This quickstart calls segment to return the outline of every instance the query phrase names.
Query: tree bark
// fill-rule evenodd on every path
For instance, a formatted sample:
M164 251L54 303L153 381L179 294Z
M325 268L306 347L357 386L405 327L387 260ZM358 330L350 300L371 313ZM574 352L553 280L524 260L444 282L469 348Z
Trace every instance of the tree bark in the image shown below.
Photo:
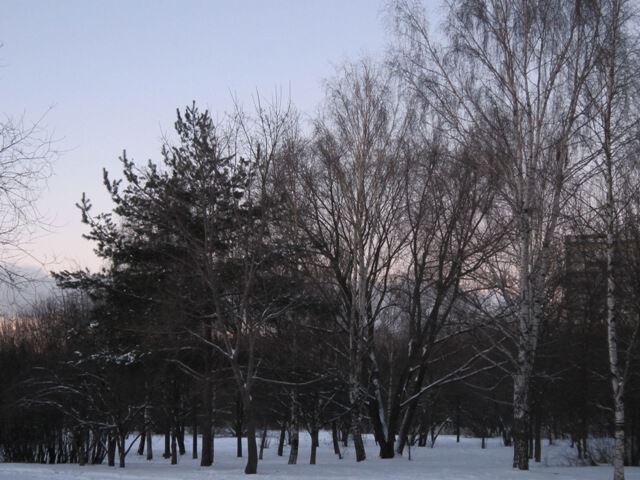
M126 446L126 440L125 435L121 433L121 434L118 435L118 445L119 461L119 467L121 468L125 468Z
M113 467L115 466L116 440L116 439L113 433L109 433L108 436L107 454L108 466Z
M179 455L183 455L186 453L185 440L185 429L183 425L179 425L176 434L178 446L178 451Z
M624 385L621 369L619 365L617 328L614 272L614 255L615 241L612 226L607 234L607 334L610 372L614 409L614 431L615 441L613 465L614 469L614 480L624 480L625 426ZM610 215L610 222L613 222L613 211ZM612 185L608 190L612 192ZM612 204L609 208L613 208Z
M514 456L513 467L522 470L528 470L528 427L528 413L527 409L528 403L528 385L523 378L523 375L517 374L514 380L514 390L513 403L514 415L513 434Z
M285 440L286 428L286 422L283 422L281 426L279 440L277 452L277 455L281 457L283 456L284 444Z
M192 428L192 458L197 460L198 456L198 429L197 416L194 410L194 416Z
M169 429L168 428L165 432L164 437L164 449L163 458L168 459L171 457L170 438L171 437Z
M177 437L178 435L175 426L171 431L171 464L174 465L178 463L177 456L178 458Z
M317 428L311 430L311 445L310 464L315 466L316 462L316 458L317 448L319 445L319 433Z
M339 444L338 435L338 431L336 422L335 419L332 423L332 440L333 444L334 452L339 457L337 458L342 459L342 457Z
M458 401L456 407L456 424L455 428L456 432L456 443L460 443L460 436L461 416L461 408L460 401Z
M146 406L144 411L145 423L146 448L146 457L147 461L151 461L153 458L152 432L150 407Z
M266 425L263 429L261 437L259 455L259 460L263 460L263 454L265 447L267 435L267 429Z
M250 393L246 389L243 393L242 398L244 413L243 411L244 422L246 426L247 434L247 463L245 469L245 474L253 474L257 473L258 455L255 421Z
M141 456L144 454L145 448L146 435L144 431L140 436L139 443L138 447L137 454Z
M296 395L295 391L291 393L291 408L290 431L290 453L289 455L288 464L293 465L297 463L298 452L299 442L299 427L298 420L296 399Z
M239 459L243 456L242 447L242 441L243 419L243 401L240 394L236 400L236 422L235 426L236 434L236 455Z
M349 425L343 422L341 422L341 430L340 428L341 433L341 437L344 448L348 447L349 432L351 430Z
M415 397L421 388L426 374L426 369L423 362L418 371L413 386L412 394L415 398L407 405L398 434L397 444L396 452L400 455L402 455L404 448L407 444L409 432L418 403L419 398Z
M537 464L541 462L542 446L542 424L540 410L541 410L538 406L535 418L534 429L534 460Z
M203 394L203 405L202 428L202 447L200 467L207 467L212 465L214 460L213 455L213 441L212 437L213 431L213 423L212 419L213 411L213 387L211 378L207 378L205 382Z

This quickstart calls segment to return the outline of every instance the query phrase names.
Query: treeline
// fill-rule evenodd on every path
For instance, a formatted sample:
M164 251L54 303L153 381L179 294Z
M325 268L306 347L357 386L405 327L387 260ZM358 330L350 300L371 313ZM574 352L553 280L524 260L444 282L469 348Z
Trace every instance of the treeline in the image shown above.
M214 435L223 429L237 436L239 456L246 436L247 474L256 472L267 428L281 430L278 455L283 455L285 436L290 440L289 463L297 463L298 433L303 428L314 438L310 461L314 464L319 429L332 428L336 455L351 440L358 462L366 459L362 434L373 433L382 459L405 453L408 444L433 445L442 430L485 437L499 434L514 450L514 467L527 470L529 459L541 460L542 439L570 438L582 461L599 462L588 443L593 436L615 437L615 478L623 474L623 465L640 463L640 399L637 349L640 312L639 146L637 29L630 3L614 0L588 2L459 0L451 3L443 43L434 42L419 4L400 1L390 4L389 15L395 34L388 60L346 63L327 84L323 103L308 132L291 104L258 100L252 112L238 108L218 123L194 105L178 112L174 135L163 144L159 160L137 165L123 153L121 177L103 176L114 209L96 215L84 194L79 207L104 268L100 272L68 271L54 273L63 294L3 327L0 453L5 461L72 462L124 463L130 438L140 438L133 448L152 459L151 434L165 433L165 456L176 464L189 434L203 467L214 464Z

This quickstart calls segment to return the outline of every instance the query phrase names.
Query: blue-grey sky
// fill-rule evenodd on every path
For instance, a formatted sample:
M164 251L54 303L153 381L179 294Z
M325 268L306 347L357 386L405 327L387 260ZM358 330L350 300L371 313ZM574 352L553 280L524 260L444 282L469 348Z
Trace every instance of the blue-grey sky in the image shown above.
M86 230L74 205L85 190L98 211L110 208L101 182L103 166L117 174L119 156L123 149L139 163L158 156L161 133L171 130L176 109L193 101L218 113L231 108L231 94L247 105L257 90L267 98L277 89L290 94L294 105L304 114L312 114L322 97L322 80L332 75L336 65L361 55L382 56L389 38L384 19L384 0L120 0L116 1L62 0L4 0L0 23L0 114L21 115L34 120L50 108L44 123L57 139L55 147L61 151L39 207L52 224L52 232L35 239L30 247L35 257L54 269L76 265L94 267L98 265L90 243L80 237ZM430 1L427 8L440 2Z

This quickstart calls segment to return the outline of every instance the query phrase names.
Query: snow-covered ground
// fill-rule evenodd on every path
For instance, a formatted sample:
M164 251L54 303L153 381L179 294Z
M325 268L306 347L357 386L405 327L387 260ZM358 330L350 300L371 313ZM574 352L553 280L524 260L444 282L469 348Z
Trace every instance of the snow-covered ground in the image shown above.
M344 449L344 457L341 461L334 455L329 434L322 435L318 452L317 465L309 465L310 438L301 432L301 446L297 465L287 465L288 447L284 457L277 457L276 452L277 441L275 431L271 438L270 447L264 452L264 460L259 463L257 478L275 479L334 479L401 480L405 479L454 480L502 480L513 479L604 480L612 478L612 470L609 466L589 467L570 466L575 453L567 445L543 446L543 460L541 464L533 464L530 472L514 471L511 467L512 449L503 447L499 439L489 439L487 449L480 449L480 439L463 438L457 445L454 437L443 436L439 438L434 449L413 447L411 462L406 456L388 460L382 460L376 457L377 449L372 439L367 437L366 443L368 459L362 463L356 463L352 447ZM182 480L247 478L243 473L245 459L235 457L235 438L217 438L215 445L215 465L208 468L200 468L197 460L192 460L190 452L180 458L178 465L170 465L168 460L162 459L163 437L155 437L154 442L154 453L156 457L151 463L137 455L134 446L127 457L127 465L125 469L103 465L89 465L83 467L72 465L0 464L0 480L59 480L80 478L90 480L113 480L117 479L148 480L178 479ZM626 469L626 480L640 480L640 467Z

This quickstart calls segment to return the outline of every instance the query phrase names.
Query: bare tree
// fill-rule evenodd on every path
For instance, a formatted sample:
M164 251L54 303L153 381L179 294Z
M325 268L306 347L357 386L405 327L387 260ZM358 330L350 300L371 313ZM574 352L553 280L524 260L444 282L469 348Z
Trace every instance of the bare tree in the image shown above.
M366 458L362 438L363 404L377 405L376 410L385 428L387 423L382 403L382 391L374 348L374 325L386 301L389 276L394 262L404 243L400 227L402 179L398 161L399 138L404 128L404 117L389 74L366 60L341 67L336 79L328 84L323 114L317 122L310 162L301 171L306 206L302 211L305 216L300 223L310 243L332 275L343 306L337 322L345 335L344 353L348 366L347 378L352 432L358 462Z
M30 124L24 117L5 116L0 122L0 283L5 287L16 288L33 279L17 266L19 262L30 255L28 244L32 236L43 224L44 220L37 208L36 203L51 172L51 163L55 153L52 148L52 139L43 126L44 117Z
M543 311L545 285L550 267L551 249L558 225L567 183L582 164L581 157L571 150L571 140L580 117L579 98L588 74L592 68L595 49L594 30L588 8L583 2L545 1L522 2L502 1L459 0L451 2L446 29L448 44L441 48L435 45L428 32L423 12L417 4L404 1L393 3L393 11L398 34L396 66L408 83L440 116L450 136L459 141L471 135L480 135L485 155L477 155L478 167L490 172L500 181L497 199L510 217L514 242L511 254L518 274L510 279L515 295L513 330L516 352L513 358L514 466L528 470L528 460L526 427L529 409L529 389Z
M637 157L640 147L637 140L640 127L636 100L640 91L640 60L637 49L638 45L637 24L633 17L630 2L623 0L600 0L598 4L597 18L601 24L598 56L585 90L585 103L590 109L590 121L587 125L585 137L588 144L594 151L594 157L596 178L591 191L596 194L597 216L594 226L603 225L606 254L606 317L608 353L614 412L615 438L614 463L614 480L624 480L625 436L625 386L629 377L630 356L640 327L640 323L636 319L630 344L625 352L621 352L620 323L623 319L625 309L619 300L620 295L616 292L624 286L618 284L624 276L621 254L628 253L628 245L636 240L628 235L629 228L624 225L627 221L633 224L636 220L635 215L626 215L638 188L631 179L637 178Z
M420 396L428 391L423 384L435 350L458 333L468 331L469 325L460 318L465 316L462 299L467 288L474 289L473 275L502 244L504 230L492 220L491 213L495 193L492 180L478 173L470 159L473 154L473 144L459 148L447 146L441 132L434 131L430 125L419 124L405 144L404 155L406 189L404 210L405 227L408 231L408 245L404 256L406 264L399 288L399 302L403 307L408 331L407 362L396 365L397 384L389 406L392 419L393 430L400 428L396 451L401 454L407 441L409 431ZM432 388L469 375L473 370L465 357L461 359L460 368L447 372L443 378L429 383ZM399 426L400 408L406 406ZM457 324L451 321L457 317Z

